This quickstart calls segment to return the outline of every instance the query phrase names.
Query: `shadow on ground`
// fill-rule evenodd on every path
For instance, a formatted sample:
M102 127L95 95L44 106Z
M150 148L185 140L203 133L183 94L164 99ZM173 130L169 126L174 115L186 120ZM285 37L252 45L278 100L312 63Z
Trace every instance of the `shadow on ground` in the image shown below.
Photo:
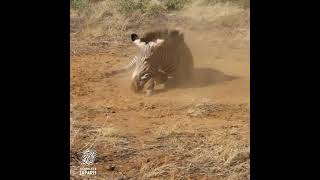
M184 83L178 84L172 81L168 80L167 85L166 83L166 88L161 89L157 89L156 88L155 93L160 93L168 91L169 89L176 88L199 88L217 84L222 83L227 81L231 81L235 79L238 79L239 77L228 75L221 71L215 69L207 68L195 68L194 77L194 79Z

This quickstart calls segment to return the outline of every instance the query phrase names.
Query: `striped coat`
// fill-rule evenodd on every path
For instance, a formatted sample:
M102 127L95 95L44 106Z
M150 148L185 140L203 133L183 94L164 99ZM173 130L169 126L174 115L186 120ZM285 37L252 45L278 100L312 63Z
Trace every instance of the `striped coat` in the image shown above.
M134 68L132 76L132 86L135 91L140 91L147 83L147 92L153 90L154 86L154 82L164 83L169 77L171 79L178 83L187 81L191 79L193 75L193 57L191 53L184 40L183 34L177 30L161 30L153 31L146 33L142 38L138 38L137 34L131 34L132 41L141 49L138 55L134 57L130 63L119 71L127 71Z

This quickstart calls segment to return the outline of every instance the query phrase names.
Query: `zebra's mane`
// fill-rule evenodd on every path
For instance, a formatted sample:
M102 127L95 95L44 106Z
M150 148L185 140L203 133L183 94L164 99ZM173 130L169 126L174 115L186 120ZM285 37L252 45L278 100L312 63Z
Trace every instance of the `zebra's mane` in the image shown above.
M151 41L155 41L157 39L161 39L168 40L172 39L173 40L183 40L183 33L179 30L173 29L175 30L163 29L157 29L159 30L154 30L147 32L142 36L141 41L145 42L147 43Z

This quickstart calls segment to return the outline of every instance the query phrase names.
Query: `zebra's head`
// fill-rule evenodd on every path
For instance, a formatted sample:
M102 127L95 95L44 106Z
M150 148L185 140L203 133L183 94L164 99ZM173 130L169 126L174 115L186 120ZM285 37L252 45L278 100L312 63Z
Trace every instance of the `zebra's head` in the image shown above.
M158 39L160 38L150 40L150 39L143 38L139 38L137 34L131 34L131 39L134 44L138 47L140 51L138 55L138 56L135 57L139 59L136 60L136 68L134 72L132 77L133 81L132 83L132 87L136 92L141 91L144 85L152 76L152 74L148 71L149 61L148 61L152 56L157 49L159 47L163 44L164 40L165 39Z
M152 53L154 51L164 42L164 39L158 39L160 38L155 39L139 38L137 34L131 34L131 39L134 44L139 48L143 56L143 57L148 58Z

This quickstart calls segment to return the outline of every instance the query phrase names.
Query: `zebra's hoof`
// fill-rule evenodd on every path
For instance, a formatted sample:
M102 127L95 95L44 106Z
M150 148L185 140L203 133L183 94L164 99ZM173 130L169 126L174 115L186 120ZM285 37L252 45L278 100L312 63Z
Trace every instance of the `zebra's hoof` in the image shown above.
M153 92L152 90L146 90L146 96L150 96L154 93Z

